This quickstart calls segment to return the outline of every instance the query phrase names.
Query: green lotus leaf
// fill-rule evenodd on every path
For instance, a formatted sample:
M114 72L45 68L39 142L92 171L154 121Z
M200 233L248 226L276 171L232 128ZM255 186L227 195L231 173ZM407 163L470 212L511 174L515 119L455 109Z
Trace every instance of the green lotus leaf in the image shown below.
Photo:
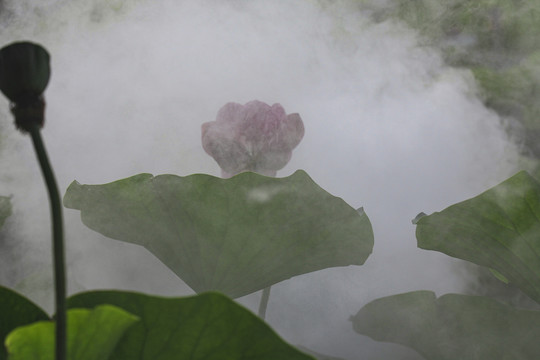
M25 297L7 288L0 286L0 340L3 344L5 338L11 331L18 327L26 325L43 320L49 320L47 313ZM0 360L7 360L7 355L6 350L3 345L0 354Z
M138 316L140 321L128 330L118 344L111 358L117 360L174 360L178 359L205 360L273 360L277 359L298 360L314 359L300 352L280 339L262 320L246 309L219 293L207 293L185 298L165 298L130 292L112 291L93 291L75 295L68 299L68 307L79 307L92 308L101 304L112 304Z
M109 359L111 354L119 340L126 330L138 320L136 317L117 307L109 305L102 305L91 310L85 309L72 309L67 312L67 360L104 360ZM41 321L32 324L17 328L7 336L5 343L9 354L9 360L55 360L54 350L55 346L55 325L53 321Z
M379 341L398 343L413 348L428 360L490 360L494 359L505 360L536 360L540 351L540 312L515 308L488 297L453 294L447 294L437 298L432 291L415 291L374 300L363 307L351 320L355 331Z
M225 179L199 174L183 177L172 175L155 176L143 174L103 185L84 185L74 182L68 187L64 200L65 207L81 210L83 224L111 238L144 246L157 257L198 293L210 290L220 291L234 298L248 294L294 276L330 267L364 264L373 247L373 232L368 218L363 211L354 210L341 199L333 196L322 189L303 171L298 171L287 178L272 178L249 172L242 173L229 179Z
M6 219L11 215L12 211L12 206L9 197L0 196L0 227L1 229Z
M422 218L417 221L416 235L419 248L439 251L454 257L464 259L495 270L534 300L540 303L540 184L526 172L520 172L500 184L473 198L451 206L444 210Z

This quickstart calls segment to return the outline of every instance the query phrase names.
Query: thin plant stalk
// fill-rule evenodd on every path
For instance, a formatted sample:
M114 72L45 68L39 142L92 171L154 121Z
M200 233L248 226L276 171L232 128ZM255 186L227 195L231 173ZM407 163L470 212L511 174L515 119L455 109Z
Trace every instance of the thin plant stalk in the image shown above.
M32 124L28 128L41 169L48 191L49 196L52 220L53 242L54 283L55 284L56 326L55 348L56 350L56 360L66 360L67 347L66 346L66 281L63 228L62 211L60 196L53 171L51 166L41 137L39 124Z
M270 286L263 289L261 298L259 306L258 313L259 317L263 319L264 320L266 316L266 312L268 304L270 294L271 286Z

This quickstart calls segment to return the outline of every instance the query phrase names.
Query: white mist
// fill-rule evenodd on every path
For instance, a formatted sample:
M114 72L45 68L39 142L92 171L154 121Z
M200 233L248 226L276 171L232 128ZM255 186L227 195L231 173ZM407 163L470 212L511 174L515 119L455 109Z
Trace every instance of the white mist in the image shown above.
M371 220L375 234L375 250L364 266L330 269L298 277L273 286L266 320L286 339L324 353L354 359L374 358L419 359L415 352L396 345L378 343L354 333L348 319L370 300L383 296L420 289L435 290L438 295L462 290L461 279L455 275L456 261L444 255L417 249L411 220L421 211L430 213L475 195L505 179L516 170L517 149L507 138L497 115L481 105L471 73L446 67L436 50L420 46L415 32L397 23L372 24L351 1L334 2L302 0L218 1L165 0L145 1L48 1L36 6L30 1L5 1L1 24L1 45L21 39L42 43L52 55L52 79L45 94L47 102L46 124L43 133L62 191L75 179L82 183L104 183L143 172L176 174L207 173L219 176L218 164L205 154L200 143L200 124L214 119L219 107L230 101L244 103L254 99L283 105L287 113L300 112L306 128L305 138L294 151L292 161L277 176L286 176L301 167L321 186L356 208L363 206ZM82 226L77 211L65 210L70 278L84 288L122 288L169 295L189 295L191 291L145 249L110 240ZM15 215L10 219L12 233L24 246L29 268L49 262L48 204L29 139L14 131L6 100L0 101L3 141L0 157L0 195L14 194ZM255 310L259 293L239 300Z

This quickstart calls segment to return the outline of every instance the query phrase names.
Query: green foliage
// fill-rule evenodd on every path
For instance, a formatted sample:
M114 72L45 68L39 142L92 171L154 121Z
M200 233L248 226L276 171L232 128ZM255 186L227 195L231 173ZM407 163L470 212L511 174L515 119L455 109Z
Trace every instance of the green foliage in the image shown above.
M383 298L371 302L362 308L355 316L351 318L355 331L379 341L387 341L406 345L416 350L428 360L497 360L536 359L540 351L540 311L520 310L487 297L449 294L437 298L432 291L417 291Z
M368 216L353 209L342 200L329 194L313 182L305 172L299 171L286 178L272 178L248 172L226 179L200 174L183 177L172 175L153 176L149 174L142 174L104 185L84 185L74 182L68 187L64 200L65 206L80 210L83 224L111 238L144 246L156 256L197 292L216 290L233 297L240 297L294 276L330 267L363 264L371 252L373 245L373 233Z
M477 80L486 105L504 116L510 117L523 127L512 130L521 138L530 152L536 159L540 158L540 108L537 101L540 84L540 63L537 59L540 46L540 1L482 0L410 0L406 1L392 0L382 2L375 0L357 0L360 7L370 13L374 21L399 21L418 31L420 43L440 50L445 60L449 65L470 69Z
M416 350L428 360L472 359L536 359L540 351L540 311L522 310L489 297L448 294L436 299L435 293L427 291L418 291L378 299L364 306L352 320L355 331L379 341L390 341L408 346ZM526 172L520 172L498 185L473 198L451 206L444 210L428 216L422 214L415 218L417 240L420 248L439 251L489 268L499 280L516 286L540 304L540 184Z
M12 212L12 206L9 197L0 196L0 230L3 225L6 219L6 218L10 216Z
M92 310L84 309L71 309L67 314L67 323L68 327L67 342L68 360L108 360L118 341L126 330L139 319L136 317L117 307L109 305L101 305ZM43 321L17 328L7 336L5 343L9 354L9 360L54 360L55 336L54 329L56 324L52 321Z
M447 47L458 46L466 46L471 50L468 56L469 60L477 61L476 55L488 50L498 56L519 56L539 46L538 36L540 32L538 25L540 18L540 1L480 0L475 1L465 0L454 0L450 1L436 0L413 0L407 1L391 0L383 5L376 1L362 0L361 7L371 10L375 21L383 21L391 19L398 19L420 32L424 38L435 46ZM463 44L447 41L462 35L470 37L472 41ZM490 61L486 56L482 61ZM514 51L505 55L504 53Z
M151 360L202 359L245 360L249 359L266 360L276 359L305 360L313 359L283 341L259 318L233 301L218 293L208 293L185 298L165 298L129 292L113 291L94 291L77 294L68 299L68 356L68 360L145 359ZM9 358L5 350L0 355L0 359L19 360L46 360L54 358L54 324L41 309L20 295L6 288L0 287L0 337L5 340Z
M520 172L502 183L473 198L451 206L440 212L418 219L416 233L419 248L439 251L448 255L470 261L474 263L494 269L511 283L518 287L530 297L540 304L540 184L526 172Z
M476 67L472 68L473 74L483 89L486 104L496 110L501 114L507 116L511 116L521 120L521 122L527 130L540 131L540 123L538 120L540 113L540 107L537 103L538 96L540 96L540 52L535 52L521 61L518 65L502 70L495 70L488 67Z
M171 360L175 359L208 360L245 360L249 359L266 360L284 359L291 360L307 360L313 358L300 352L284 342L258 317L226 297L217 293L208 293L186 298L164 298L129 292L111 291L96 291L78 294L68 299L68 306L92 308L101 304L111 304L122 308L139 317L140 321L128 330L117 346L111 359L120 360L138 359L143 360Z
M27 325L37 321L45 320L49 320L49 316L39 307L24 297L13 291L7 288L0 286L0 341L3 341L7 335L9 333L17 327ZM4 360L7 359L7 354L3 345L0 354L0 360Z

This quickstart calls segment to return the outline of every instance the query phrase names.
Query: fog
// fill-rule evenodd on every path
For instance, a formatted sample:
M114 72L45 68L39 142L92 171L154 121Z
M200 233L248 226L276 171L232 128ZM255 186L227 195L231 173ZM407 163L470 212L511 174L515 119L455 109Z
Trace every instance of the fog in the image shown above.
M518 148L505 133L505 120L483 106L471 73L446 66L437 50L421 45L417 33L400 23L388 21L376 25L350 1L271 0L249 1L175 1L171 0L135 1L51 1L10 0L3 2L0 37L2 46L18 39L41 43L51 54L52 77L46 92L46 122L43 134L62 194L72 180L97 185L140 173L189 175L196 172L220 176L219 166L201 149L200 124L214 120L218 109L229 101L244 103L256 99L271 104L280 102L288 113L300 113L306 130L304 139L294 151L292 160L277 176L286 176L302 168L322 187L357 208L363 206L372 223L375 236L374 252L363 266L329 269L294 278L273 286L266 320L289 342L348 359L419 359L418 355L402 346L379 343L354 333L349 318L371 299L413 290L433 290L438 294L463 291L464 275L458 261L441 254L417 249L412 220L421 211L429 214L484 191L514 173L518 167ZM12 286L34 273L47 274L50 255L50 230L47 197L29 138L15 131L5 98L0 101L0 195L13 195L14 215L7 220L2 258L2 285ZM165 295L185 295L193 293L182 281L143 248L110 240L82 226L78 211L65 209L70 290L106 288L130 289ZM48 299L27 288L23 290L51 311L52 293ZM253 310L258 306L259 293L238 300Z

